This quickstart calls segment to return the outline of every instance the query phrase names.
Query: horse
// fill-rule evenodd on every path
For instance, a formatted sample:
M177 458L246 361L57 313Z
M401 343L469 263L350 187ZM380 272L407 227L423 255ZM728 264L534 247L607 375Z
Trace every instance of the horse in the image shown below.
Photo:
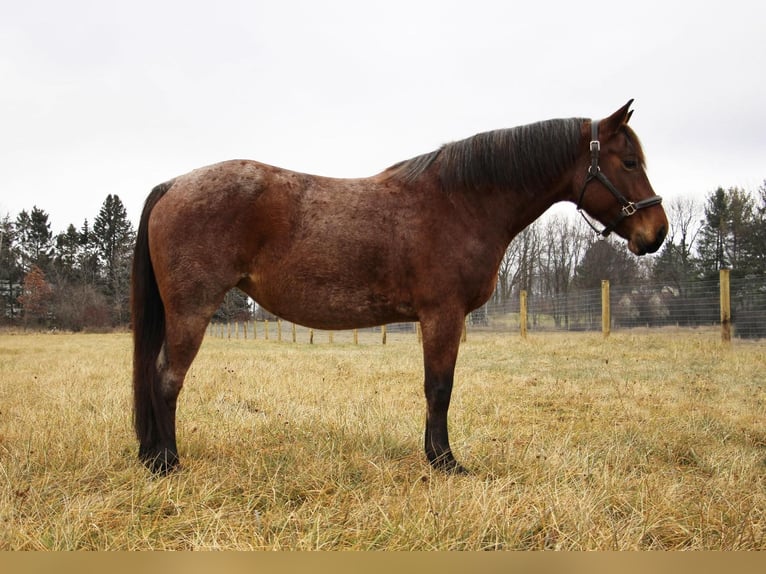
M146 198L137 233L131 280L131 310L133 334L133 421L139 444L138 457L154 474L165 475L180 465L176 439L176 406L185 376L202 343L209 322L229 290L237 286L267 311L288 321L316 329L337 330L419 321L421 326L426 408L424 445L427 461L436 469L453 473L467 472L450 449L447 421L459 344L466 315L485 303L493 293L501 260L512 238L557 202L571 201L600 235L618 234L636 256L658 251L668 230L668 220L645 172L645 157L638 137L629 125L632 100L601 122L584 118L555 119L482 133L398 163L369 178L337 179L300 173L249 160L232 160L200 168L156 186ZM605 225L600 231L588 217Z

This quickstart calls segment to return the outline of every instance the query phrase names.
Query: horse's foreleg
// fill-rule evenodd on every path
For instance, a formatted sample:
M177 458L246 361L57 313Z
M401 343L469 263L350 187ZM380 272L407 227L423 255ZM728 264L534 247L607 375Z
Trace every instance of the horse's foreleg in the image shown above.
M427 404L427 414L425 434L425 453L431 465L435 468L449 472L463 473L465 469L456 461L449 443L447 418L453 383L455 366L464 318L461 313L421 319L425 376L425 393Z

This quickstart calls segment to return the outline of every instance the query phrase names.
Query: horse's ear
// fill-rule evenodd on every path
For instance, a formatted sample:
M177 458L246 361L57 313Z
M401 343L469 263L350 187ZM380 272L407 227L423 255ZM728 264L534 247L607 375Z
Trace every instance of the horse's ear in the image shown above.
M610 135L615 133L619 128L627 123L632 114L630 107L633 103L633 99L631 99L622 107L610 116L601 122L602 137L605 139Z

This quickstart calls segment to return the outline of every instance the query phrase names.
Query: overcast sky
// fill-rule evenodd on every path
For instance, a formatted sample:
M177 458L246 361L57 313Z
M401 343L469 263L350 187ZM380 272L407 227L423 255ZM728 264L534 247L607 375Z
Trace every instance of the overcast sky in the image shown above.
M370 176L395 162L479 132L557 117L604 117L635 97L632 125L643 141L654 191L668 199L683 196L703 197L718 186L756 189L766 178L766 3L736 0L722 2L514 1L387 0L383 2L334 0L168 1L0 0L0 217L37 206L48 212L54 233L94 218L108 193L119 195L135 223L146 195L155 184L195 168L225 159L250 158L300 171L342 177Z

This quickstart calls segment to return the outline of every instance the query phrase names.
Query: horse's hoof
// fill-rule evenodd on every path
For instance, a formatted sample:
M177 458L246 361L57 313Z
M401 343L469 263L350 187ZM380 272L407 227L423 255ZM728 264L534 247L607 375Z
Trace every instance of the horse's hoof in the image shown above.
M447 453L446 455L428 460L433 468L447 474L456 475L466 475L470 473L467 468L458 463L451 453Z
M179 467L179 458L176 452L167 449L163 449L158 452L148 453L139 451L139 458L148 469L156 476L165 476L171 473Z

